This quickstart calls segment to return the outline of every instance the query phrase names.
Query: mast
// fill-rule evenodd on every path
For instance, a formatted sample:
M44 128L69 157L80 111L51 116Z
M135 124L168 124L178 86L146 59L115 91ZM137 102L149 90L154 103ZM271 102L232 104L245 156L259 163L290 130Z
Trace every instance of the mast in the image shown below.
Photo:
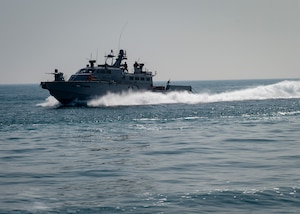
M126 52L125 54L124 50L121 49L119 52L119 53L118 57L113 65L115 67L120 67L120 66L122 62L122 60L128 59L126 57Z

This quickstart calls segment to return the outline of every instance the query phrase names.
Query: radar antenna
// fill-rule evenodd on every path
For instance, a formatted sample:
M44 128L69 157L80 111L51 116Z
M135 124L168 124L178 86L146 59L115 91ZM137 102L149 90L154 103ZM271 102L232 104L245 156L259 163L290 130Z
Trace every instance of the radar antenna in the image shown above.
M96 56L96 63L98 60L98 49L97 47Z
M126 22L122 29L119 37L118 50L119 51L120 51L120 47L121 39L123 32L125 29L128 23L129 22Z

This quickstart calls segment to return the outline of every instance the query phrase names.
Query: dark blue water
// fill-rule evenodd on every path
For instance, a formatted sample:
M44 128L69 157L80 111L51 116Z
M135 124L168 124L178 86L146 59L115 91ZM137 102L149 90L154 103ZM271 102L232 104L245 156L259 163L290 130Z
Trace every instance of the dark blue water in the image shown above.
M190 82L195 90L195 94L179 93L164 94L154 93L131 93L108 96L91 101L88 107L62 107L48 93L37 85L0 85L1 114L0 129L0 213L208 213L300 213L300 207L300 80L251 80L247 81L200 81Z

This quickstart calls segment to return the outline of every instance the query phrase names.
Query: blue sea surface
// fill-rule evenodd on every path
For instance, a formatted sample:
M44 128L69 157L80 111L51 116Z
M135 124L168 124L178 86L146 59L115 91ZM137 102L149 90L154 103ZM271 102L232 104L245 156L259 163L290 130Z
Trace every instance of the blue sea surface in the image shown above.
M300 80L233 80L231 81L201 81L183 82L192 85L195 93L176 92L165 94L146 92L132 92L108 95L91 101L84 107L64 107L37 85L0 85L0 111L1 115L0 128L0 213L209 213L300 213Z

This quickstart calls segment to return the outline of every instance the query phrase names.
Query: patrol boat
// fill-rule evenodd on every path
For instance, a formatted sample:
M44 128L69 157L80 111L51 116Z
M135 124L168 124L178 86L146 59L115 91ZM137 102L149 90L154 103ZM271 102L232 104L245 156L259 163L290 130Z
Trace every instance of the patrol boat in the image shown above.
M89 64L84 68L81 69L66 81L62 72L58 72L55 68L54 77L54 81L41 82L41 87L48 90L52 96L56 98L62 105L71 105L80 103L83 104L92 99L103 96L109 93L120 93L126 91L148 91L159 92L182 91L192 91L192 86L176 85L170 85L170 81L164 86L153 86L153 77L156 75L151 72L143 69L144 64L142 63L135 62L133 66L133 72L128 72L128 67L126 61L127 59L125 51L121 49L115 61L113 51L109 54L104 57L106 57L105 64L95 66L96 60L89 60ZM111 63L107 64L110 59Z

